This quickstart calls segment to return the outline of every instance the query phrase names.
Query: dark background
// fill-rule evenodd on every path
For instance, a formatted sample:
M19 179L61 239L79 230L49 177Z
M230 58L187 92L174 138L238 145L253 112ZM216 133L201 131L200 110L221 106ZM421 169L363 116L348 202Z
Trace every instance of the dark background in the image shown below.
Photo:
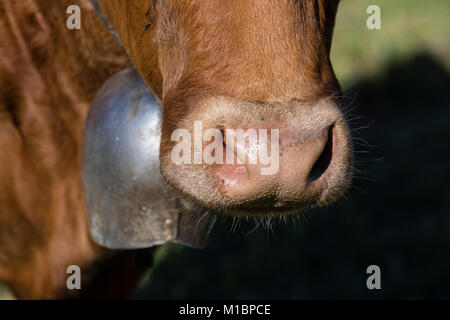
M355 139L357 173L353 186L345 198L329 208L312 210L283 222L273 221L271 229L262 227L247 236L255 222L241 222L236 228L231 219L220 219L212 233L211 241L205 250L196 250L170 244L159 249L154 271L144 278L134 294L133 298L260 299L387 298L391 299L450 298L450 110L449 91L450 87L449 60L450 3L446 1L375 1L343 0L338 15L332 54L333 65L345 91L347 102L352 110L348 115ZM369 4L379 4L382 15L382 30L369 30L365 27L366 9ZM366 268L373 264L381 266L381 290L369 291L366 286Z

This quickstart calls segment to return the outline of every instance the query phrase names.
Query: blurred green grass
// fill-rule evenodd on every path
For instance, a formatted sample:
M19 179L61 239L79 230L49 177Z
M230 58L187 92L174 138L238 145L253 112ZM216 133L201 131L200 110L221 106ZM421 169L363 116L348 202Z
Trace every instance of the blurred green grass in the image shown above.
M14 300L15 298L12 294L10 290L4 285L0 284L0 300Z
M407 60L420 52L426 51L436 56L445 66L449 71L450 67L450 43L449 39L450 25L450 2L446 0L416 1L411 0L341 0L337 16L331 55L332 62L337 76L344 90L363 78L374 77L389 65L401 61ZM381 12L381 30L369 30L366 26L366 21L369 16L366 12L368 6L374 4L379 5Z

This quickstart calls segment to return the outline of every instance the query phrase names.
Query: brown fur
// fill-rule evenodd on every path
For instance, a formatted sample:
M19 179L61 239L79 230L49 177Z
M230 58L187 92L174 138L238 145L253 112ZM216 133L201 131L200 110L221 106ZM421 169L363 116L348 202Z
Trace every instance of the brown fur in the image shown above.
M96 18L88 1L58 0L0 0L0 156L0 281L7 282L19 298L53 298L63 296L67 265L75 264L85 267L104 256L105 252L93 243L89 236L80 176L80 152L83 123L91 100L102 83L114 73L130 64L123 49L118 46ZM163 146L180 119L191 111L200 97L223 96L244 101L285 101L290 99L315 100L337 92L338 87L329 58L332 31L338 0L211 0L207 1L191 0L101 0L101 5L120 37L131 60L164 105ZM82 5L82 31L68 31L65 26L65 9L72 4Z
M102 83L111 75L129 64L127 57L102 26L86 1L81 2L83 26L81 31L69 31L65 26L65 9L75 1L1 0L0 5L0 36L2 40L0 54L0 281L6 281L19 298L51 298L61 296L65 282L67 265L78 264L83 268L105 253L91 241L89 236L80 176L80 155L83 123L91 100Z

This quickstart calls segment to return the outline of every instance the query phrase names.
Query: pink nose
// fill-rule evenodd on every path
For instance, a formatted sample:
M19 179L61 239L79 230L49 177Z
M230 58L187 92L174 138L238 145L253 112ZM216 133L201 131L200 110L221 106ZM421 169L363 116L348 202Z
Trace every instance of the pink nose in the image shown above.
M217 165L215 170L221 191L233 198L248 199L257 194L263 195L269 191L274 192L280 190L298 193L306 189L320 179L327 170L333 156L333 146L336 142L333 134L335 130L334 123L324 128L306 132L299 132L293 129L279 128L263 129L249 129L240 131L224 129L224 164ZM316 184L316 193L320 193L321 189L326 185L325 181Z
M332 101L327 100L309 103L297 100L269 103L259 103L236 101L225 98L207 100L198 110L183 121L182 127L189 128L194 121L201 120L204 131L211 129L215 132L222 131L220 144L213 144L220 154L214 158L224 160L220 162L210 162L197 165L175 166L166 161L163 166L164 173L181 189L209 207L239 215L258 214L265 212L276 213L296 212L300 209L313 205L326 205L342 195L348 186L351 175L351 145L347 126L340 111ZM203 139L205 151L212 144ZM216 135L211 141L219 139Z

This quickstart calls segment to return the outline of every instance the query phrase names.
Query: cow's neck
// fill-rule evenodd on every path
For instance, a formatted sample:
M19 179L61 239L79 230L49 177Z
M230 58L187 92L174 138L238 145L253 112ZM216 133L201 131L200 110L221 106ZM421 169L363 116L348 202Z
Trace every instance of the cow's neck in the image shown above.
M0 66L5 68L0 81L10 83L0 91L0 96L13 95L20 98L10 110L20 133L30 149L40 153L45 151L37 147L44 144L57 146L69 142L80 147L84 121L90 102L99 88L106 79L129 64L128 59L124 51L114 40L98 19L89 1L50 1L43 0L15 1L5 0L0 5L0 24L0 36L9 45L1 47ZM66 9L71 3L81 6L82 21L81 30L68 30L66 26ZM45 124L50 120L56 124L51 126ZM47 148L46 152L51 152L51 148Z
M82 266L92 262L98 252L89 236L82 189L80 165L83 124L91 101L98 89L109 76L129 64L123 50L111 37L96 16L87 0L26 0L1 0L0 6L0 107L0 200L0 215L9 224L0 223L0 281L6 277L20 283L14 289L20 297L55 297L54 290L63 288L64 270L76 260L76 264ZM66 8L72 4L80 5L82 10L82 30L67 30L66 25Z

